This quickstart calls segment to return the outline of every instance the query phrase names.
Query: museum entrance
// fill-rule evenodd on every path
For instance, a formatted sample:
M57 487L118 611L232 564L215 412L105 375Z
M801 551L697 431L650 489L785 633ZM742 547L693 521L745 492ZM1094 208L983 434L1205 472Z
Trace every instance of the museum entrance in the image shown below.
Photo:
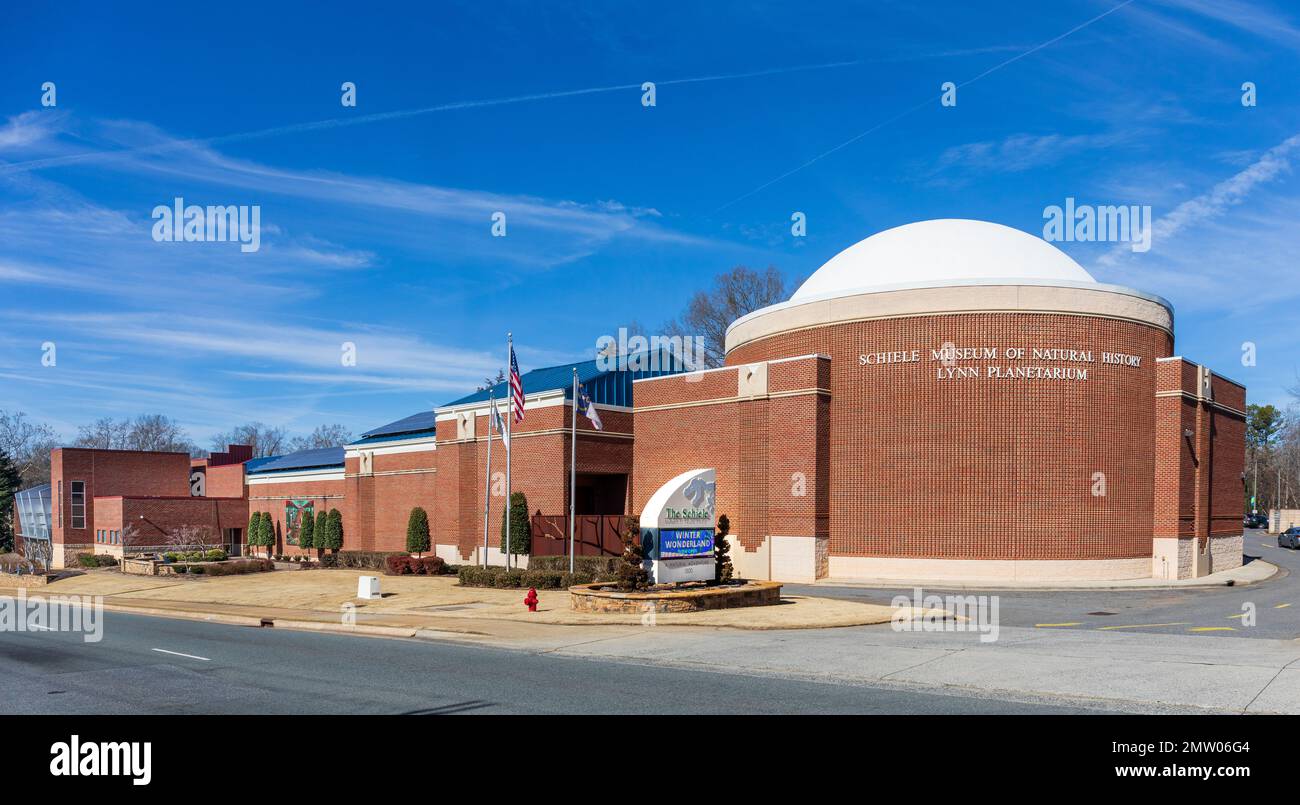
M622 515L625 511L628 478L627 474L600 474L578 473L575 482L575 512L579 515Z

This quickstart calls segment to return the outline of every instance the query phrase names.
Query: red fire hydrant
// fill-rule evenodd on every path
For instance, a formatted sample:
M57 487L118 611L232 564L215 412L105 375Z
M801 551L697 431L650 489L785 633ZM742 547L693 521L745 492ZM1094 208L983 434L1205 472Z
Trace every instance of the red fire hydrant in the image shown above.
M530 612L536 612L539 599L535 588L530 588L523 602L527 605Z

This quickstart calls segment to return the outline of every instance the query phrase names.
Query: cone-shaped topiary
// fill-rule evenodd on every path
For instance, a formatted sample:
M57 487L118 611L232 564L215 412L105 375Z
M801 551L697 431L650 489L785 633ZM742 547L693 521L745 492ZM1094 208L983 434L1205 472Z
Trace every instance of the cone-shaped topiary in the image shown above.
M314 531L314 518L311 509L299 509L299 533L298 537L299 547L304 550L308 550L313 547Z
M342 548L344 536L342 519L340 511L336 508L330 510L327 520L326 536L324 546L330 550L331 554L337 553L338 550Z
M620 590L627 591L643 590L649 586L649 575L644 566L644 554L639 541L640 531L638 517L626 517L624 524L624 530L621 536L624 550L615 571L617 584Z
M276 543L275 522L270 512L264 512L262 519L260 544L267 548L267 554L268 558L272 555L274 547Z
M531 533L527 499L523 492L513 492L510 497L510 506L508 512L503 512L500 547L502 551L506 551L506 516L510 517L510 552L517 555L531 553Z
M316 514L313 536L313 546L317 552L318 558L323 555L324 548L326 547L325 541L328 528L328 512L323 509Z
M416 507L411 510L408 521L408 526L406 538L406 550L410 553L421 554L425 551L430 550L430 534L427 513L422 507Z
M249 520L245 537L246 544L251 548L259 545L261 537L261 511L251 513Z
M726 539L730 527L728 517L724 514L719 517L715 534L715 542L714 555L716 566L716 583L723 583L730 582L733 578L734 572L732 563L729 554L730 546Z

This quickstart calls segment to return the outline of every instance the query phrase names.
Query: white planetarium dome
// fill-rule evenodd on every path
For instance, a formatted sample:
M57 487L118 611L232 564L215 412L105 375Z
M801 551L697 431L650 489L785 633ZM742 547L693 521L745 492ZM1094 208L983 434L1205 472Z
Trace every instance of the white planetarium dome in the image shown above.
M843 250L811 275L790 298L792 302L812 298L845 295L913 285L973 284L1005 280L1027 280L1042 282L1096 283L1095 279L1080 265L1055 246L1038 237L1000 224L968 219L936 219L907 224L879 232Z

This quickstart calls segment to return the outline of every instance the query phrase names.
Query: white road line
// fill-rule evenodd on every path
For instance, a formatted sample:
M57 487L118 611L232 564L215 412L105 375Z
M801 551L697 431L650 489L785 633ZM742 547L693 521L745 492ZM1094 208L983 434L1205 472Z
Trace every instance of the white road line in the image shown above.
M209 658L202 657L194 655L171 651L159 648L153 648L150 650L157 652L204 661L210 661Z

